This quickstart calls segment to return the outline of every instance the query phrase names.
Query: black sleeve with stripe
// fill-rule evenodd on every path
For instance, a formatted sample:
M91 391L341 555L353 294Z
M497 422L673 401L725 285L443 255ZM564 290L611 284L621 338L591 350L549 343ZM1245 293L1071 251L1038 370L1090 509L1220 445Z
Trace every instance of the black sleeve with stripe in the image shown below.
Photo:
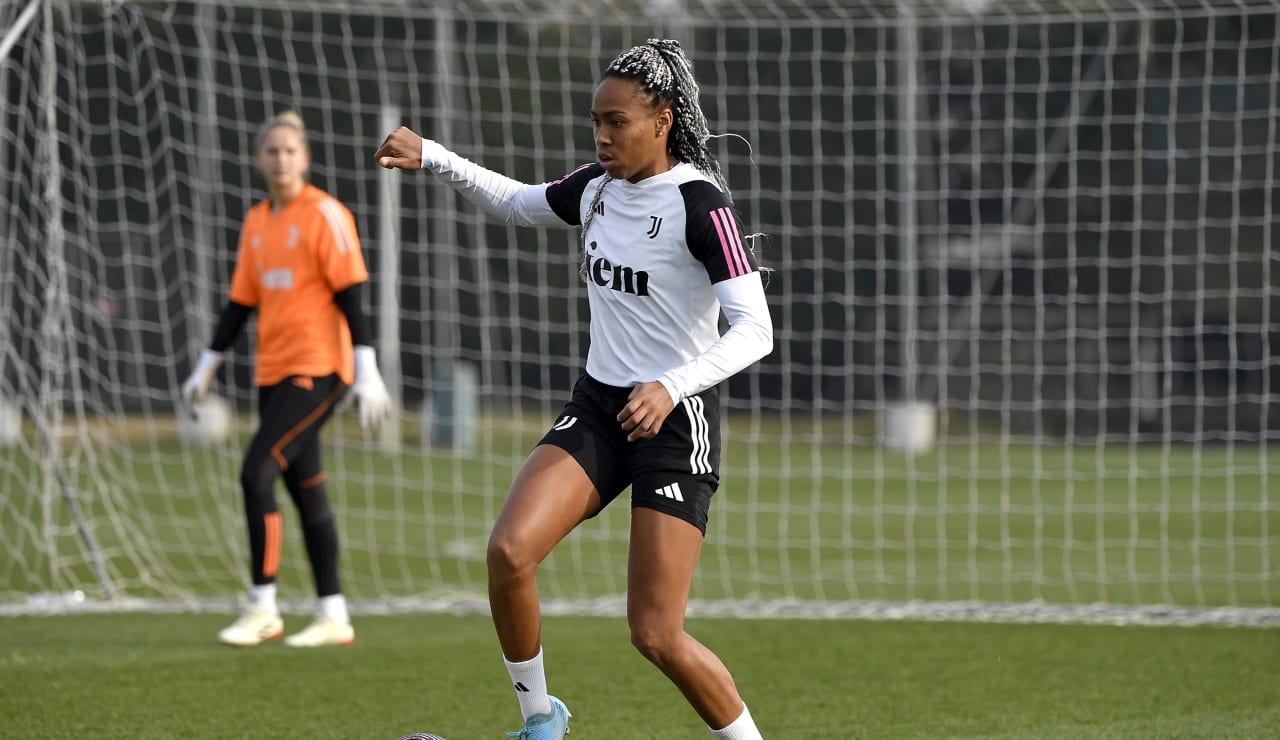
M549 183L545 192L548 204L556 215L569 225L581 225L581 201L587 185L590 181L604 174L603 167L597 163L590 163L581 166L558 180Z
M679 186L686 206L686 238L689 250L693 257L704 264L712 284L758 270L758 262L744 238L742 226L727 197L712 182L697 180Z

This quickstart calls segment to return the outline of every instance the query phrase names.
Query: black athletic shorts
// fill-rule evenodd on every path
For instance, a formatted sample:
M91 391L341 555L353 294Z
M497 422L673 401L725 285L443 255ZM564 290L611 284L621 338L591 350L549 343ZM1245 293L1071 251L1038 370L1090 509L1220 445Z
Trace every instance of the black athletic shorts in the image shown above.
M248 459L259 460L269 454L283 471L294 465L301 455L307 457L304 468L320 467L319 432L347 390L337 374L331 374L323 377L291 376L274 385L259 387L259 427L251 441Z
M718 388L682 400L669 414L655 438L629 441L616 416L627 402L631 389L605 385L583 373L575 385L570 401L539 444L552 444L565 450L580 463L601 497L603 509L630 486L632 490L632 506L655 509L689 522L705 534L711 497L718 487L721 449Z

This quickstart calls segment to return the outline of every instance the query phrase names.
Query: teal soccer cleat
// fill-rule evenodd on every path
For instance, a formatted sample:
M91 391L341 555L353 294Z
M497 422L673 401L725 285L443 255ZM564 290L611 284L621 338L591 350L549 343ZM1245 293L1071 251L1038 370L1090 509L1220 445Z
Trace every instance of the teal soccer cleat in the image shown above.
M569 720L572 716L563 702L555 697L550 695L551 710L549 713L535 714L528 718L523 730L507 733L507 737L523 740L560 740L570 733Z

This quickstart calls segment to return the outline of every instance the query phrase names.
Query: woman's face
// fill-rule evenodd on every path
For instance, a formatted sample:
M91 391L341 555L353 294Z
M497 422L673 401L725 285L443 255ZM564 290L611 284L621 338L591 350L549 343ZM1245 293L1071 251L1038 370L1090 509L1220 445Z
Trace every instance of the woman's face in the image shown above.
M607 76L596 88L590 113L593 124L598 161L611 177L636 182L670 169L672 162L667 150L667 142L673 119L671 108L664 106L654 107L638 81Z
M274 192L286 192L301 186L310 163L310 157L301 133L291 126L282 125L271 128L264 134L256 156L256 164L266 181L268 188Z

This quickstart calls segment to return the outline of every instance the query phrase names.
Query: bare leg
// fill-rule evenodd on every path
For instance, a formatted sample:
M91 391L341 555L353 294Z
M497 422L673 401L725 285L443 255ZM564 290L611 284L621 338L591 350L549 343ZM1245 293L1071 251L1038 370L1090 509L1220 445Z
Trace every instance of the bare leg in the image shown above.
M504 655L511 662L527 661L535 657L540 649L540 606L536 581L536 568L558 542L584 519L600 509L600 499L588 477L577 461L561 448L551 445L537 446L517 474L489 539L487 555L489 596L492 616Z
M628 617L633 645L675 684L707 725L713 728L725 727L741 715L745 705L728 670L718 657L684 630L684 618L693 574L703 542L703 534L687 522L652 509L633 507L628 572Z

